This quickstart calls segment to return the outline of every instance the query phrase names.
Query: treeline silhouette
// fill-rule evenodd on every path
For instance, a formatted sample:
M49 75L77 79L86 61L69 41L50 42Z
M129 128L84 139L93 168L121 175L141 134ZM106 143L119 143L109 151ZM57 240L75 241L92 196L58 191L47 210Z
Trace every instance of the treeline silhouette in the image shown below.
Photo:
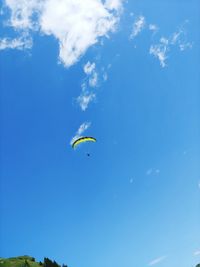
M68 266L64 264L60 265L54 260L55 261L50 260L49 258L45 257L43 262L36 262L34 257L31 257L26 255L24 256L15 257L9 258L1 258L0 256L0 267L6 267L10 266L15 267L68 267ZM196 267L200 267L200 264L197 264Z
M44 262L41 262L40 260L39 264L40 266L45 267L68 267L67 265L63 264L62 266L60 265L55 261L50 260L50 259L45 257L44 260ZM20 257L19 258L24 260L24 263L19 267L32 267L30 263L30 261L35 262L35 258L32 257L31 259L29 256L28 261L26 258Z
M44 262L41 264L39 265L42 265L44 267L61 267L61 265L60 265L55 261L53 261L48 258L44 258ZM62 267L69 267L67 265L63 264Z

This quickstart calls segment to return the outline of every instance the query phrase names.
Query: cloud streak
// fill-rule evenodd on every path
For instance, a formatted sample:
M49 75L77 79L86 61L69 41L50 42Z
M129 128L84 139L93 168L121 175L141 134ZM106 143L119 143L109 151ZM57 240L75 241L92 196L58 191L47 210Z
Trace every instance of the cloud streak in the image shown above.
M158 264L165 260L166 258L166 256L161 256L163 257L159 257L153 260L148 263L149 266L153 266Z
M96 68L96 64L93 62L92 64L89 60L83 67L83 70L86 75L86 77L81 85L82 91L80 95L77 99L77 101L83 111L85 111L88 107L89 103L95 100L96 98L96 93L90 88L94 89L98 84L98 74Z
M89 60L84 66L83 68L84 72L87 76L88 80L88 83L90 87L96 87L98 83L98 74L96 68L96 64L93 62L92 64Z
M158 31L158 29L159 29L157 25L153 24L149 24L149 30L154 32L154 33Z
M159 175L160 173L160 169L157 169L151 168L147 170L146 173L147 176L154 175Z
M88 108L89 104L95 100L97 91L96 88L100 86L101 82L103 82L107 81L108 77L107 71L110 66L109 64L105 70L104 66L99 69L98 70L96 64L97 63L88 61L83 67L83 70L86 76L85 77L81 85L81 94L78 96L77 101L82 110L83 111L84 111Z
M11 38L4 38L0 39L0 50L11 49L16 49L20 50L29 49L32 47L32 39L26 36L22 36L22 37L10 39Z
M85 122L81 124L78 129L74 137L71 139L70 144L71 146L75 140L81 137L84 132L91 126L91 123L89 122Z
M169 50L169 40L163 37L161 38L160 39L159 44L153 45L150 46L150 50L149 51L150 55L154 55L160 62L161 67L163 67L163 69L166 65L167 54Z
M77 98L77 101L81 108L83 112L84 111L88 108L89 103L95 100L96 99L96 95L94 93L87 91L82 91L81 95Z
M132 31L130 37L132 39L136 37L144 28L146 23L145 20L144 16L139 16L139 18L138 16L133 24L132 29Z
M187 41L187 36L186 31L183 24L183 26L181 27L170 36L168 37L162 37L160 38L158 43L156 44L151 45L149 51L150 55L152 55L159 60L161 67L166 67L166 61L169 56L169 53L174 46L178 47L181 52L185 51L187 49L191 49L192 47L192 43Z
M185 21L178 29L169 36L168 37L162 36L158 39L158 41L150 45L149 52L150 55L152 55L159 60L161 67L163 68L167 66L167 59L169 58L169 54L173 47L178 47L179 51L183 52L187 49L191 49L193 44L187 40L187 33L185 27L185 26L188 22L189 21ZM155 24L151 23L148 23L148 22L144 16L140 16L136 17L135 21L132 26L132 30L130 35L130 39L133 39L140 34L141 31L146 30L152 32L152 36L153 38L158 31L159 31L159 27Z

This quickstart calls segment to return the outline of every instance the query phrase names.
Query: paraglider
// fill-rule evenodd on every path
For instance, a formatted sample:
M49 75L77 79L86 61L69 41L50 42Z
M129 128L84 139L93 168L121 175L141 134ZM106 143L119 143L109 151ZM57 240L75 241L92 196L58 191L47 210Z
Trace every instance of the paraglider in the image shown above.
M93 137L81 137L77 139L72 143L72 148L74 149L80 144L86 142L96 142L97 140ZM89 152L88 155L89 157Z

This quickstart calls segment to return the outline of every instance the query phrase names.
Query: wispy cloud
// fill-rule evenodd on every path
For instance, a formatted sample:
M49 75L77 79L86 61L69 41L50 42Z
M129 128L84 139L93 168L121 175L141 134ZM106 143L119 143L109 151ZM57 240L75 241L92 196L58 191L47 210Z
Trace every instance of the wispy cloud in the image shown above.
M97 72L94 72L92 76L90 77L89 82L90 87L96 87L98 83L98 76Z
M4 38L0 39L0 50L11 49L16 49L20 50L29 49L32 47L32 39L26 36L22 36L18 38L9 39L11 38Z
M96 87L98 83L98 74L96 68L96 64L93 62L92 64L89 60L84 66L83 68L85 73L87 76L88 81L88 85L91 87ZM84 84L86 83L85 81Z
M88 61L83 67L83 70L86 76L83 80L82 84L81 85L81 93L77 99L77 101L83 111L85 111L88 107L90 103L96 99L96 95L97 91L95 89L100 86L101 82L103 82L107 81L108 77L107 71L110 67L110 63L107 67L107 68L102 67L99 69L98 70L96 64L97 63Z
M183 51L189 48L192 48L192 43L187 41L187 37L186 30L185 31L184 26L183 26L177 30L177 31L172 34L171 40L171 44L174 45L178 45L178 46L181 52L182 51Z
M189 21L185 21L180 27L169 36L168 37L162 36L157 39L158 38L155 39L154 35L160 30L158 26L159 25L157 25L153 23L148 23L148 22L144 16L138 16L133 24L132 29L130 36L130 39L134 39L135 37L139 35L140 32L144 30L151 31L153 34L153 40L157 40L155 43L151 44L149 50L149 54L152 55L159 60L161 67L163 68L167 66L167 59L169 58L169 54L171 50L175 47L178 47L179 51L183 52L187 49L191 49L193 45L192 43L187 40L187 36L186 25Z
M191 42L186 42L188 43L180 43L179 45L180 51L185 51L187 49L191 49L193 45Z
M96 96L96 94L93 89L98 85L98 74L96 68L96 64L93 62L92 64L89 60L83 67L83 70L86 75L86 77L83 81L81 85L82 91L80 95L77 99L77 101L83 111L85 111L88 107L89 103L95 100ZM93 88L91 91L91 87Z
M107 0L103 2L98 0L60 0L58 5L58 0L48 0L44 1L36 0L5 0L5 5L10 11L10 19L6 22L7 26L11 27L19 33L19 40L24 32L28 33L31 40L33 31L41 33L44 35L51 35L56 38L59 44L59 60L67 67L69 67L77 62L82 55L86 52L89 47L95 44L103 37L108 37L108 34L115 31L120 18L122 7L122 0ZM9 45L13 48L17 48L21 45ZM24 43L24 47L28 46ZM6 47L5 45L1 47Z
M103 80L106 81L108 80L108 74L105 72L103 75Z
M89 60L84 66L83 68L85 73L85 74L89 75L92 74L92 73L95 69L95 63L91 63Z
M149 266L153 266L160 263L166 259L166 256L162 256L160 257L159 257L153 260L148 263Z
M134 38L144 29L146 21L145 23L145 17L143 16L139 16L139 18L138 16L133 24L132 29L132 31L130 37L132 39Z
M75 140L81 137L84 132L91 126L91 123L89 122L85 122L81 124L78 129L74 137L71 139L70 144L72 145Z
M196 250L193 254L195 256L199 256L200 254L200 250Z
M167 66L166 65L167 53L169 50L169 40L163 37L161 38L160 39L159 44L153 45L150 46L150 48L149 53L155 56L160 61L160 65L163 67Z
M171 36L167 37L162 37L160 38L158 43L150 46L149 53L154 56L159 60L161 67L166 67L166 61L169 56L169 53L172 48L176 46L177 47L178 47L180 51L184 51L187 49L192 48L192 43L187 41L187 36L186 31L184 27L185 23L178 29L178 30L171 34Z
M154 35L157 31L158 33L159 28L156 24L150 23L149 24L144 16L137 16L132 26L132 30L130 35L130 39L134 39L137 35L139 35L140 32L144 30L148 30L152 32L153 32ZM131 13L132 15L130 16L135 16L133 15L135 14Z
M10 13L10 17L8 21L6 21L7 26L13 27L16 30L28 31L29 30L37 30L39 26L39 21L34 19L33 20L33 16L39 16L40 11L41 12L44 5L45 4L38 0L5 0L4 2L6 7L9 9Z
M154 32L154 33L158 31L159 28L158 27L156 24L149 24L149 30Z
M78 102L82 110L85 111L88 107L89 103L93 101L96 97L96 95L94 93L90 92L82 92L82 94L77 98L77 102Z
M121 10L122 8L122 1L120 0L106 0L105 2L105 6L109 9L114 10L112 9L117 10Z
M160 173L160 169L149 168L146 172L147 177L148 176L153 175L159 175Z

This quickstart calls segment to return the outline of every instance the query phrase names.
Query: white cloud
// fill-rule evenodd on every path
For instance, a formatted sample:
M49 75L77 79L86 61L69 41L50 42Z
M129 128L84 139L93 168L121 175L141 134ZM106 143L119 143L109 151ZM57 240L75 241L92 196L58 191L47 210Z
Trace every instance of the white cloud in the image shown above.
M163 37L161 38L160 39L159 44L153 45L150 46L150 48L149 53L155 56L160 61L160 65L163 67L167 66L166 65L167 53L169 50L169 48L168 43L169 43L168 39L167 39Z
M150 48L149 53L153 55L160 61L160 65L163 67L167 66L166 65L166 61L169 56L168 55L171 49L176 46L178 47L180 51L184 51L189 48L192 48L192 43L187 41L187 36L186 31L183 26L180 28L167 38L163 37L161 37L158 44L151 45Z
M148 30L152 32L152 36L153 36L159 31L159 27L155 24L149 24L148 26Z
M95 89L100 85L102 81L104 82L108 79L108 75L104 67L101 67L100 70L97 70L97 67L95 62L91 62L89 61L83 66L83 70L86 75L81 85L82 90L80 95L77 99L77 101L83 111L85 111L88 107L90 103L96 99L96 91ZM107 69L111 67L110 63L107 67Z
M83 67L83 70L86 75L86 77L81 85L82 91L80 95L77 99L77 101L83 111L84 111L87 109L90 102L94 101L95 97L96 99L96 95L95 93L90 87L95 88L93 87L97 87L98 81L98 74L96 70L96 64L93 62L92 64L89 60Z
M8 26L10 26L17 30L32 30L37 28L38 26L38 21L33 19L33 16L37 14L38 16L42 9L42 1L38 0L5 0L5 3L10 10L11 11L11 15L9 21L7 22Z
M149 30L155 32L159 31L158 30L158 26L154 24L149 24Z
M117 21L115 16L110 13L100 1L94 0L60 0L59 7L56 0L49 0L44 7L44 11L41 17L41 28L44 33L55 36L59 40L60 50L60 61L68 67L72 65L79 59L82 54L84 54L89 47L97 42L99 37L107 35L109 31L114 31Z
M180 29L172 34L171 40L171 44L174 45L178 45L178 46L181 52L182 51L183 51L189 48L192 48L192 43L187 41L187 39L186 32L184 28L180 28Z
M154 175L159 175L160 173L160 169L157 169L151 168L147 170L146 173L147 176Z
M91 87L96 87L98 83L98 74L96 70L96 64L94 63L90 63L90 61L88 61L84 66L83 68L86 75L87 75L88 81L88 85ZM86 82L83 83L86 85Z
M78 137L79 136L91 126L91 123L90 122L86 122L82 124L81 125L78 130L77 133Z
M98 82L98 76L97 72L92 73L94 74L89 78L89 86L92 87L96 87Z
M28 37L22 36L22 37L10 39L8 38L4 38L0 39L0 50L11 49L16 49L20 50L29 49L32 47L32 39Z
M84 66L84 70L85 74L89 75L89 74L93 73L92 72L95 68L96 64L94 63L90 63L90 61L88 61Z
M158 264L166 259L166 256L162 256L162 257L157 258L151 261L151 263L150 261L148 265L150 266L154 266L154 265Z
M177 43L177 42L179 39L182 32L183 31L178 31L176 32L175 32L172 34L171 41L170 41L172 45Z
M200 250L195 251L193 254L195 256L199 256L200 254Z
M106 0L105 3L105 7L111 10L114 10L121 11L122 7L122 1L120 0Z
M108 75L105 71L103 75L103 80L106 81L108 80Z
M122 9L122 0L108 0L104 2L97 0L59 0L59 5L57 0L46 0L42 1L38 0L5 0L5 3L11 12L10 18L7 25L12 27L20 32L26 31L31 35L32 31L38 31L43 34L53 36L58 40L59 46L59 60L67 67L69 67L77 62L82 55L86 52L89 47L97 43L101 37L108 36L109 33L115 31L120 17L120 12Z
M135 21L133 25L132 30L130 37L131 38L133 39L134 38L144 29L146 21L145 23L145 19L144 16L139 16Z
M180 43L179 46L180 51L184 51L189 48L190 49L191 49L193 45L192 44L191 42L186 42L188 43Z
M77 102L78 102L82 110L85 111L88 107L89 103L93 101L96 97L96 95L94 93L86 91L83 91L81 95L77 98Z
M104 82L108 80L108 72L112 65L110 64L109 63L106 67L102 67L101 70L102 74L102 78Z
M149 23L151 24L147 24L146 18L143 16L139 16L137 17L136 18L134 24L133 22L132 31L130 37L132 39L134 39L142 30L147 29L155 34L159 29L159 27L155 24ZM129 15L134 16L134 14L132 13Z
M91 125L91 123L89 122L85 122L81 124L74 137L71 139L70 144L72 145L75 140L81 137L81 136Z

